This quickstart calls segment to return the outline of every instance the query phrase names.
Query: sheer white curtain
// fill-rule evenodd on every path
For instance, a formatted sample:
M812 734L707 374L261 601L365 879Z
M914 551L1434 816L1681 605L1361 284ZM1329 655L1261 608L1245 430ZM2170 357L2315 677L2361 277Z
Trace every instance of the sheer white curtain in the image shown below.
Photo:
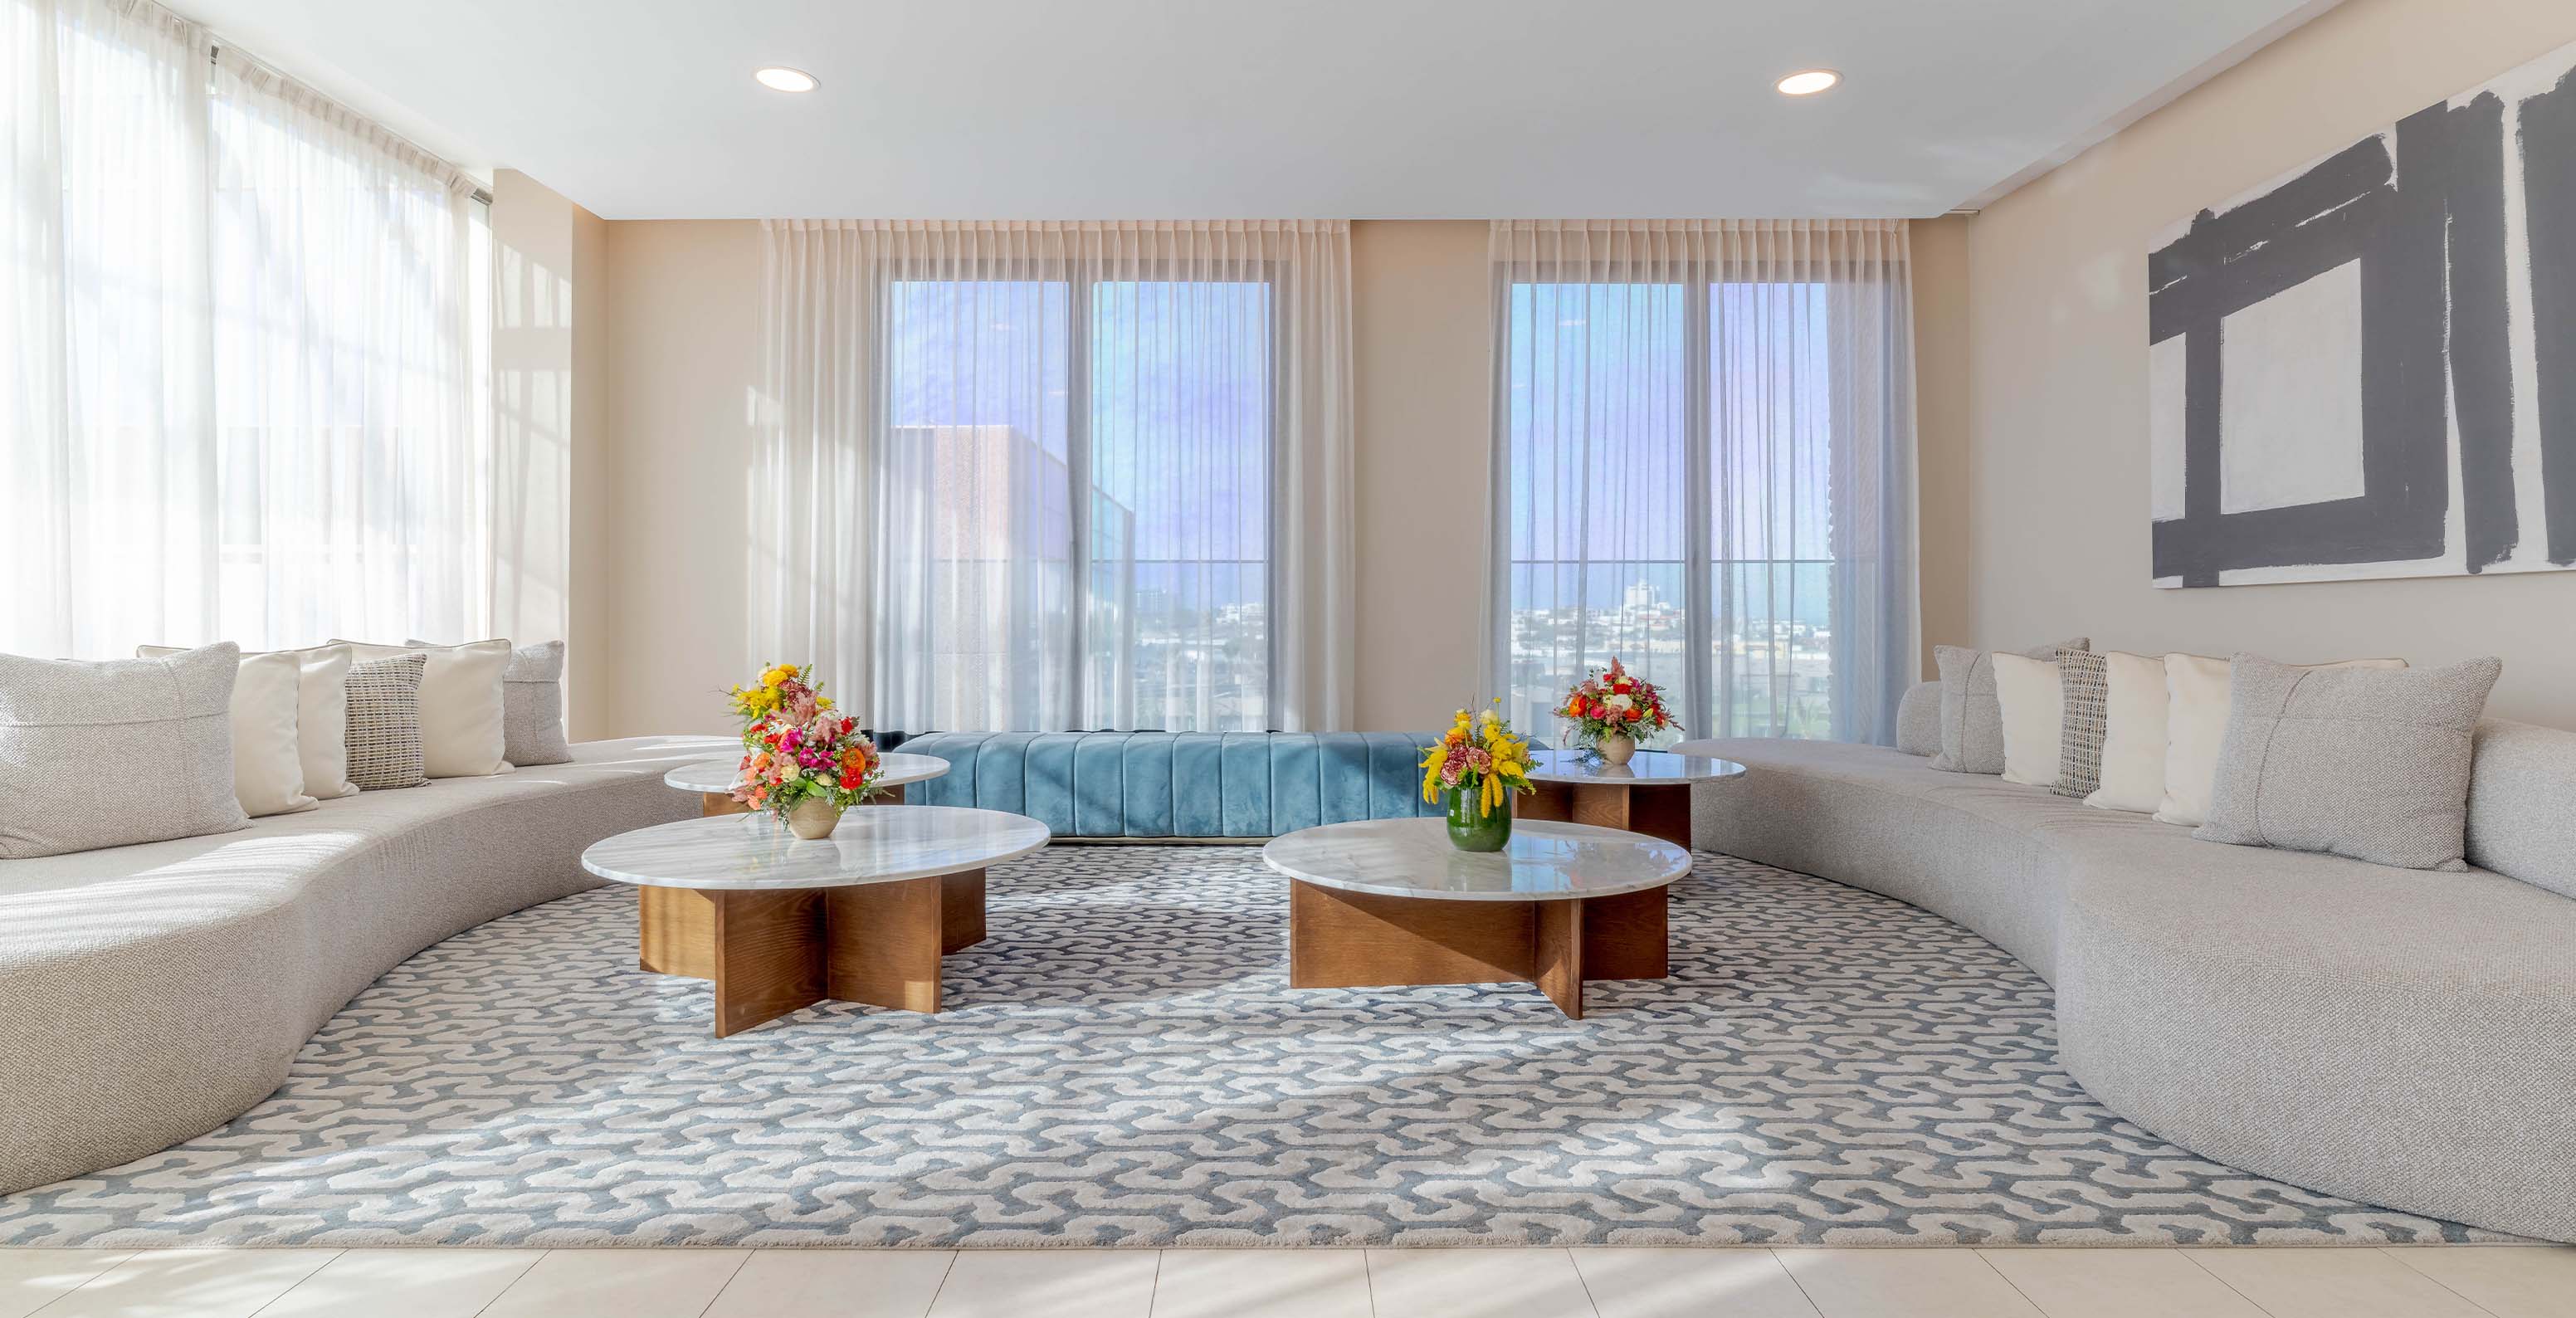
M1907 231L1903 221L1496 221L1491 236L1497 315L1490 678L1526 728L1553 727L1547 711L1574 680L1614 657L1665 688L1690 736L1791 736L1892 742L1896 703L1918 668L1914 552L1914 425Z
M777 221L765 225L770 414L749 491L755 654L815 663L869 725L882 731L1156 728L1175 730L1317 729L1347 726L1351 701L1351 438L1347 226L1339 223L962 223Z
M0 601L0 651L84 657L121 656L137 644L235 640L250 648L302 645L338 634L467 636L487 625L486 414L480 354L488 305L488 238L465 176L235 50L217 52L204 30L140 0L4 0L8 271L0 295L6 437L0 437L0 541L10 556Z

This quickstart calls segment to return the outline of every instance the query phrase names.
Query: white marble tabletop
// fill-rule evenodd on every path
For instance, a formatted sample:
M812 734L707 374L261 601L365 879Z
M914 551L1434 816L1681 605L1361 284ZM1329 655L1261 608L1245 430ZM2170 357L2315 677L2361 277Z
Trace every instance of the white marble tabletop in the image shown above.
M1586 750L1548 750L1534 754L1528 776L1533 781L1578 784L1613 783L1671 784L1738 777L1748 773L1745 765L1728 760L1644 750L1637 751L1627 765L1612 765Z
M719 794L729 794L738 780L740 758L736 756L683 765L668 772L664 780L667 785L682 790ZM884 771L878 785L889 787L941 777L950 771L950 761L934 756L893 752L883 755Z
M717 890L762 890L848 886L951 874L1010 861L1047 845L1051 835L1045 824L1019 815L981 809L924 806L858 807L847 810L830 838L801 840L766 812L682 820L619 834L588 847L581 858L584 869L606 879L637 885Z
M1382 895L1444 900L1499 901L1582 898L1636 892L1670 884L1690 871L1690 853L1671 843L1620 830L1553 821L1516 821L1507 845L1499 852L1470 853L1451 846L1442 817L1347 822L1301 830L1271 840L1262 851L1265 862L1277 872L1323 887Z

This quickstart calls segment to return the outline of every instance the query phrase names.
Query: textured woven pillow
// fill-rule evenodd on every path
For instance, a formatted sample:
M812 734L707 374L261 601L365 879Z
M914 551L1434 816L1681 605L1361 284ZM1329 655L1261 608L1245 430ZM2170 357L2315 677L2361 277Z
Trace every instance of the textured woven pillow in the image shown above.
M2232 708L2231 660L2176 653L2162 657L2168 695L2165 718L2164 789L2152 817L2160 822L2197 827L2209 819L2214 784ZM2346 660L2313 668L2407 668L2403 659Z
M1955 772L2002 774L2005 764L2002 718L1990 652L1943 646L1934 649L1941 677L1941 749L1928 767ZM2077 637L2054 646L2043 646L2020 652L2028 658L2051 659L2057 649L2089 649L2089 638Z
M420 694L420 716L426 772L432 778L488 776L511 771L505 752L503 677L512 656L509 640L493 640L441 647L376 645L342 640L333 643L350 645L359 661L381 660L407 653L425 653L428 663Z
M418 787L427 781L420 720L420 691L428 663L425 654L413 653L355 664L347 681L347 732L349 780L364 791Z
M565 730L562 684L566 647L561 640L515 647L502 676L504 758L514 767L568 763L573 758ZM409 644L431 650L446 648L414 640Z
M2109 687L2107 657L2084 649L2062 648L2056 652L2061 700L2061 724L2059 738L2059 776L2051 790L2060 795L2083 799L2099 788L2103 752L2107 736Z
M92 663L0 656L0 807L0 858L29 858L237 830L249 826L234 784L230 702L241 655L237 645L222 643L165 657Z
M2210 818L2193 836L2215 842L2327 853L2408 869L2464 871L2466 818L2476 726L2502 666L2494 657L2428 670L2302 669L2240 654L2231 663L2231 710L2214 783Z

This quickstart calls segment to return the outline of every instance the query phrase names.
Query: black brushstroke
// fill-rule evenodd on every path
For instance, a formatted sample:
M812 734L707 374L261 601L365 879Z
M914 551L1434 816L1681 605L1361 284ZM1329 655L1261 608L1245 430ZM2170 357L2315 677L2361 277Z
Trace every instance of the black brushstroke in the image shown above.
M2558 566L2576 565L2576 70L2571 70L2550 90L2520 102L2520 148L2527 206L2526 218L2537 366L2536 378L2547 557Z
M2489 91L2456 108L2435 107L2419 114L2428 135L2438 130L2439 143L2426 145L2446 162L2447 252L2449 299L2447 356L2452 420L2458 434L2466 569L2473 574L2511 557L2520 539L2513 464L2514 425L2508 307L2502 97Z

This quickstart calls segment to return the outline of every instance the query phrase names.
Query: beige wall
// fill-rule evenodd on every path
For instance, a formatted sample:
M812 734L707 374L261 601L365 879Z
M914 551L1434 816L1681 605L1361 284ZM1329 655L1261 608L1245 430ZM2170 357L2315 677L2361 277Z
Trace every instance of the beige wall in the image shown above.
M1988 209L1968 225L1971 346L1965 500L1965 627L1942 639L2012 647L2086 631L2103 647L2224 653L2246 648L2293 661L2395 653L2429 665L2493 652L2507 661L2491 712L2576 728L2576 572L2161 591L2148 585L2145 250L2157 231L2421 108L2576 39L2576 5L2564 0L2352 0ZM1952 571L1946 564L1925 576L1928 592ZM1927 463L1926 506L1936 498Z
M1969 634L1968 519L1972 412L1969 395L1970 307L1969 218L1946 217L1913 224L1909 235L1917 379L1918 565L1923 674L1935 675L1930 653L1936 644L1954 644Z
M1357 589L1356 622L1360 690L1354 720L1363 731L1444 727L1448 713L1475 695L1480 592L1486 578L1481 537L1452 535L1447 526L1477 527L1486 482L1491 430L1488 227L1484 221L1377 221L1352 224Z
M568 725L576 739L610 735L613 669L607 628L614 588L613 559L600 551L612 538L606 486L614 460L608 448L615 375L606 305L612 277L606 262L607 222L516 170L496 172L490 216L496 269L492 352L496 494L494 515L494 630L520 642L568 640Z
M607 466L609 604L614 706L600 735L728 731L719 698L759 660L748 653L745 600L745 486L752 447L751 408L761 384L762 298L759 226L746 221L650 221L607 224L607 257L616 274L608 293L614 458Z

